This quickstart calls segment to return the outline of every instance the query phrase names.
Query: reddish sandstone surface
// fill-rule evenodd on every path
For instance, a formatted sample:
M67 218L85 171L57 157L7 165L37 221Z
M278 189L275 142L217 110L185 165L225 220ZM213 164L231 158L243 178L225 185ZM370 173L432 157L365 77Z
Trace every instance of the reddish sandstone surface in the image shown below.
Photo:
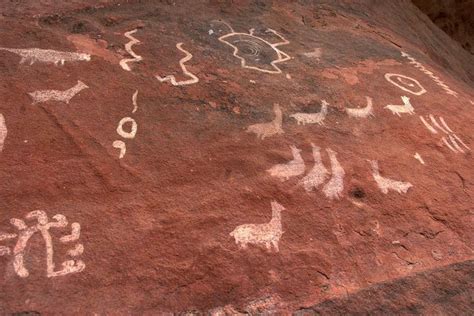
M82 260L86 265L83 271L55 277L46 276L46 239L39 232L32 235L22 253L30 276L20 277L15 267L16 238L2 238L1 270L0 313L83 314L137 314L192 313L198 314L319 313L442 313L469 314L472 309L473 214L474 176L472 165L474 105L474 57L435 26L408 1L250 1L50 1L3 2L0 6L0 47L49 49L91 54L91 61L66 61L64 65L21 62L17 54L0 49L0 109L8 131L0 157L0 233L19 233L9 220L22 218L29 227L38 221L24 216L33 210L44 210L51 220L58 213L81 225ZM342 197L329 200L321 187L308 194L301 185L303 174L282 182L266 170L293 159L289 146L300 148L306 174L313 168L312 143L320 147L324 164L330 170L327 148L333 149L344 172ZM238 225L268 223L272 217L270 203L275 200L282 205L279 252L259 244L249 244L247 249L240 249L230 234ZM282 73L269 73L242 67L232 48L218 39L230 31L230 25L236 33L254 33L261 41L238 35L239 55L251 66L270 71L278 53L261 39L273 44L282 41L269 27L290 42L277 48L292 58L276 65ZM30 92L49 89L67 90L80 80L88 86L67 103L54 101L33 104ZM273 104L281 105L283 132L261 139L246 131L249 125L273 121ZM380 192L367 160L378 160L381 176L413 184L406 193ZM187 80L178 63L185 55L175 47L179 43L194 56L186 64L188 70L199 78L199 83L181 86L159 81L154 77L174 74L177 80ZM443 119L466 146L456 143L465 153L451 151L441 138L455 137L436 127L434 135L420 121L420 115L433 125L428 115ZM72 246L58 240L72 230L68 227L50 228L57 272ZM291 114L320 112L323 99L329 104L323 124L297 125ZM125 32L136 29L133 51L144 59L123 70L118 61L127 57ZM385 79L387 73L400 74L417 80L427 93L416 95L406 91L417 89L404 79L405 91ZM120 119L130 117L138 124L135 138L123 138L115 132ZM365 107L367 96L373 99L374 116L351 118L345 108ZM393 114L386 105L403 105L402 96L409 97L415 113ZM127 151L121 160L113 142L122 139ZM133 113L132 95L138 90L138 109ZM418 61L418 68L400 53L404 51ZM417 152L426 164L413 158Z

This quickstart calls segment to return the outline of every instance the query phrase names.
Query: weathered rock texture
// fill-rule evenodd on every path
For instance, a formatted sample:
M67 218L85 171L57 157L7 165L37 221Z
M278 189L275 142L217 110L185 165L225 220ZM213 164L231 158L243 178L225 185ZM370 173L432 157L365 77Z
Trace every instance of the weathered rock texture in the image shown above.
M200 314L273 313L419 312L442 311L468 314L472 304L473 217L474 175L472 171L474 57L428 20L410 1L216 1L73 1L2 2L0 6L0 47L10 50L0 50L0 114L0 141L4 144L0 157L0 313L33 312L48 314L153 314L189 312ZM423 299L423 293L432 293L440 298ZM374 291L380 302L369 299Z

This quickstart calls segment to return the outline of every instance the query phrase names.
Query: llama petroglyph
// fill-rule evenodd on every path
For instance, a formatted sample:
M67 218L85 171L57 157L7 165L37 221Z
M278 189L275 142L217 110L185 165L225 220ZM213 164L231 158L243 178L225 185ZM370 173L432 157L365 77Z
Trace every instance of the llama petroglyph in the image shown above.
M42 90L36 91L29 93L33 101L33 104L51 101L56 101L65 103L69 104L70 100L81 91L88 88L86 84L79 80L76 85L69 89L63 91L59 90Z
M297 121L297 125L303 124L301 125L310 124L316 124L323 125L328 111L328 106L329 104L324 100L322 100L321 105L321 109L319 113L296 113L289 116L293 118Z
M85 267L83 260L67 260L63 262L61 270L55 270L53 242L52 236L49 230L52 228L62 228L67 227L68 222L65 216L61 214L57 214L53 216L54 221L50 222L46 213L41 210L36 210L28 213L25 217L27 220L36 219L37 223L29 227L22 219L13 218L9 221L19 232L14 234L4 233L0 233L0 241L18 238L13 250L5 246L0 246L0 255L13 255L13 267L16 274L23 278L29 277L29 272L25 265L26 248L30 239L34 234L39 233L44 240L46 248L46 277L56 277L83 271ZM80 236L80 223L72 223L71 226L72 231L71 235L60 237L60 243L67 243L76 242ZM75 247L66 253L71 257L76 257L82 254L84 249L83 244L76 244Z
M374 160L368 160L370 164L372 169L372 173L373 177L377 184L380 190L385 194L386 194L391 190L395 191L399 193L405 193L413 186L411 183L407 182L398 181L383 177L380 174L378 162Z
M438 130L446 135L441 137L442 142L452 151L456 153L466 153L466 150L471 151L470 147L465 144L452 130L445 121L443 117L439 117L439 123L436 119L431 113L429 117L431 124L422 116L418 116L426 128L433 134L438 134Z
M176 79L174 75L169 75L165 77L161 77L157 75L156 77L161 83L169 81L174 86L178 86L194 84L198 82L199 82L199 78L187 70L185 63L192 59L193 55L189 52L186 50L182 48L183 43L178 43L176 46L179 50L185 54L186 56L182 58L179 62L180 66L182 70L185 75L191 78L191 79L186 80L182 81L176 81Z
M337 158L337 153L329 148L326 149L326 150L330 159L331 167L331 177L329 181L325 185L323 188L323 194L330 199L338 199L342 196L343 188L343 183L345 172L339 162Z
M412 106L410 102L410 98L406 97L407 96L402 96L403 105L388 105L384 107L389 110L394 114L401 116L402 113L406 113L410 115L414 115L415 111L414 107Z
M367 118L371 116L375 116L373 110L373 105L372 98L368 97L366 97L367 103L366 107L362 108L345 108L346 112L350 117L359 118Z
M4 145L5 140L8 132L5 120L5 118L1 112L0 115L0 152L2 152Z
M44 63L49 63L57 65L63 65L67 62L82 61L90 61L91 59L90 54L71 52L65 52L47 49L31 48L26 49L6 48L0 47L0 50L7 51L18 55L21 57L20 64L27 63L34 64L35 62Z
M390 73L386 73L385 75L385 79L389 82L401 89L405 91L418 96L423 94L427 92L423 86L416 80L407 76L399 74Z
M312 151L314 162L314 166L302 180L301 183L303 184L304 188L307 192L310 192L317 188L324 183L329 175L329 173L322 161L320 150L320 148L312 143Z
M267 170L267 171L271 176L279 178L281 182L287 180L292 177L298 176L304 173L305 169L305 163L300 153L302 151L296 147L292 145L290 148L292 152L293 158L294 159L284 164L278 164L274 166Z
M263 245L269 252L272 248L277 252L279 252L279 241L283 233L281 221L281 211L286 209L276 201L271 201L272 215L270 222L262 224L244 224L237 227L228 235L232 236L235 240L236 244L243 249L247 249L248 244Z
M128 38L130 41L126 44L125 45L125 50L134 58L126 58L122 59L119 63L122 68L123 69L127 71L131 71L131 69L128 63L135 63L140 61L143 60L142 56L138 55L132 50L132 46L142 42L131 35L135 33L136 33L138 29L135 29L124 33L124 36Z
M252 125L247 128L247 132L256 134L258 138L262 139L262 140L268 137L279 134L283 134L284 132L282 128L282 112L279 104L274 104L273 111L274 111L275 117L273 121L266 123L260 123Z

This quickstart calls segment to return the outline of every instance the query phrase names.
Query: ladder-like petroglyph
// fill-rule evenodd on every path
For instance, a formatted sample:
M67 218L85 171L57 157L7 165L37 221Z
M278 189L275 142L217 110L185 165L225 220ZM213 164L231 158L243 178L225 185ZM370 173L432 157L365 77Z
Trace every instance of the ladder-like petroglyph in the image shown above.
M417 80L407 76L399 74L390 73L386 73L385 75L385 79L389 82L401 89L405 91L418 96L423 94L427 92L426 90Z
M25 257L27 254L27 247L31 237L37 233L41 235L44 241L46 250L46 277L53 277L63 276L68 274L82 272L85 268L85 263L81 260L76 260L72 259L62 262L62 270L56 270L54 260L53 237L50 232L50 228L62 228L67 227L68 222L65 216L61 214L57 214L53 216L54 221L50 222L45 211L40 210L36 210L28 213L25 217L28 220L36 219L36 224L28 226L24 220L13 218L9 222L19 231L13 234L5 233L0 233L0 241L8 240L17 238L17 241L12 251L9 247L3 246L0 247L0 255L13 255L13 268L16 274L20 277L25 278L29 276L29 272L25 265ZM60 238L60 243L67 243L76 242L80 236L80 223L71 223L71 234ZM75 257L80 256L84 250L83 244L78 243L66 253L71 257Z
M271 176L276 177L281 181L285 181L292 177L298 176L304 173L305 169L305 163L300 153L302 151L296 147L292 145L290 148L293 156L293 160L292 160L287 163L282 164L278 164L274 166L267 170L267 171Z
M8 133L7 126L6 124L4 115L1 113L0 114L0 153L3 151L4 143Z
M122 59L119 63L122 68L123 69L127 71L131 71L131 69L129 65L129 63L135 63L140 61L143 60L142 56L141 56L137 54L132 50L132 46L136 44L141 43L142 42L131 35L135 33L136 33L138 29L135 29L124 33L124 36L128 38L130 41L126 44L125 45L125 50L134 58L126 58Z
M49 63L57 65L63 65L67 62L84 61L90 61L91 57L89 54L72 52L65 52L47 49L32 48L24 49L10 48L6 48L0 47L0 50L7 51L16 54L21 57L20 64L27 63L31 65L36 62L41 63Z
M85 89L90 88L86 84L79 80L76 85L68 89L63 91L59 90L41 90L28 93L33 100L33 104L37 103L41 103L51 101L63 102L64 103L69 104L70 100L80 92Z
M256 134L258 138L263 140L267 137L284 133L284 130L282 128L282 111L279 104L274 104L273 109L274 115L275 113L275 118L271 122L265 123L260 123L251 125L247 128L247 132Z
M419 117L421 121L428 131L433 134L438 134L438 129L440 133L444 133L445 135L441 137L441 141L452 151L456 153L466 153L466 150L470 152L471 148L463 142L461 138L456 135L446 122L443 117L439 117L439 121L431 114L427 117L429 117L431 124L422 116Z
M366 107L362 108L345 108L346 112L350 117L357 118L367 118L371 116L376 116L374 115L373 102L371 97L366 96L367 103Z
M324 121L328 112L328 106L329 104L324 100L322 100L321 104L321 108L320 112L316 113L297 113L290 115L290 117L295 119L296 120L298 125L303 124L301 125L310 124L315 124L324 125Z
M183 73L188 77L192 79L190 79L182 81L177 81L174 75L169 75L165 77L161 77L157 75L156 76L156 77L161 83L170 81L169 82L174 86L191 85L199 82L199 78L195 75L187 70L185 63L192 59L193 55L189 52L186 50L182 48L183 43L178 43L176 46L179 50L185 54L186 56L182 58L179 62L181 68Z
M116 131L118 135L125 139L134 139L136 135L138 129L138 125L134 118L128 117L123 117L119 122ZM126 145L124 141L120 140L115 140L112 144L113 147L119 149L119 159L121 159L125 156L126 152ZM138 99L138 89L132 94L132 102L133 106L132 113L136 112L138 108L137 97ZM130 128L131 129L127 130L123 127L130 122Z
M233 237L237 245L243 249L247 249L248 244L263 245L269 252L273 248L275 252L279 252L279 241L283 233L281 221L281 211L286 209L276 201L271 201L272 215L270 222L262 224L244 224L236 227L229 235Z
M321 148L311 143L314 162L314 166L313 167L302 180L301 182L304 188L307 192L311 192L325 182L329 175L329 172L324 165L322 161L320 149Z
M386 178L380 175L379 166L377 161L373 160L368 160L370 164L372 169L372 173L373 177L377 184L380 190L385 194L386 194L391 190L395 191L399 193L406 193L413 185L408 182L404 182Z
M323 188L323 192L327 198L332 199L339 199L342 195L343 190L344 186L343 185L345 173L337 158L337 153L329 148L326 149L326 150L330 159L331 167L331 177L329 181L325 185Z
M403 105L388 105L384 107L389 110L394 114L401 116L401 114L406 113L410 115L412 115L416 112L410 101L410 98L406 97L407 96L402 96Z

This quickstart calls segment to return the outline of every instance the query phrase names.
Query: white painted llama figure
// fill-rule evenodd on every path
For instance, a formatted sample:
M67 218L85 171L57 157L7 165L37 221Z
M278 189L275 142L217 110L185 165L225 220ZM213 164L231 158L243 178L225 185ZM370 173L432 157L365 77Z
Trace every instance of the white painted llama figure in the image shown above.
M263 140L268 137L279 134L283 134L284 132L282 128L282 111L279 104L274 104L273 110L275 115L275 117L273 121L266 123L260 123L252 125L247 128L247 133L256 133L257 137Z
M297 125L303 124L301 125L310 124L316 124L323 125L324 123L324 119L325 119L328 112L328 106L329 104L324 100L322 100L321 105L322 103L320 112L316 113L296 113L289 116L293 118L297 121Z
M90 61L91 57L89 54L72 52L65 52L47 49L31 48L26 49L6 48L0 47L0 50L7 51L18 55L21 57L20 64L28 62L32 65L36 62L49 63L57 65L63 65L67 62L80 61Z
M314 162L314 166L310 172L302 179L301 183L303 184L304 188L308 193L319 187L327 178L329 174L328 170L326 168L322 162L321 154L319 149L321 148L311 143Z
M279 241L283 233L281 221L281 211L286 209L282 205L275 201L271 201L272 213L272 218L269 223L259 224L244 224L237 227L228 235L234 237L236 244L243 249L247 249L248 244L264 245L269 252L273 248L277 252L279 252Z
M412 115L416 112L415 111L414 107L412 106L410 102L410 98L405 96L401 96L402 100L404 104L405 105L388 105L384 107L388 109L389 110L394 114L401 116L401 113L409 113L407 114Z
M344 169L342 167L336 157L336 152L328 148L326 150L330 159L331 165L331 173L332 175L330 180L326 184L323 189L325 196L331 199L337 198L338 200L341 196L343 191L343 181L345 173Z
M398 181L387 178L381 176L379 170L378 162L374 160L368 160L371 165L372 169L372 173L373 177L377 184L380 190L385 194L386 194L391 190L395 191L399 193L405 193L413 186L411 183L407 182Z
M79 80L76 85L69 89L63 91L59 90L42 90L36 91L29 93L33 100L33 104L45 102L50 101L56 101L65 103L69 104L70 100L81 91L85 89L90 88L86 84Z
M274 166L267 170L271 176L279 178L282 181L288 180L291 177L298 176L304 173L305 169L305 163L300 153L302 151L296 147L292 145L290 148L292 152L293 158L294 159L284 164L278 164Z

